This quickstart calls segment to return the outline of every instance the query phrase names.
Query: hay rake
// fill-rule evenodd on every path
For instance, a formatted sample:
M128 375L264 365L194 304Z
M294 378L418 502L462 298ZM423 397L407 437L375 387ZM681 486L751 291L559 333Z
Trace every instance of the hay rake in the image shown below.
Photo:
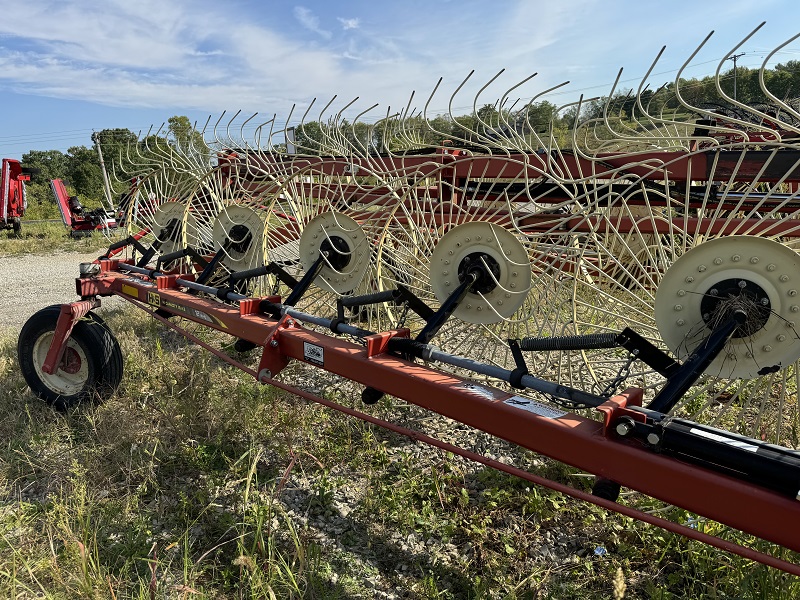
M797 552L800 548L800 454L798 450L799 254L800 112L765 87L762 67L761 88L769 104L752 108L724 95L717 73L717 110L686 103L678 81L647 96L645 80L634 98L609 100L598 118L575 123L570 141L533 119L534 101L518 108L509 99L528 79L509 88L486 117L477 110L469 124L450 115L453 128L444 135L427 115L407 108L366 125L363 112L351 125L340 111L325 120L331 102L321 110L314 145L268 120L248 142L243 130L254 118L217 123L210 133L215 165L203 160L202 148L131 147L124 176L138 181L125 218L130 234L95 262L81 265L76 285L81 301L40 311L25 324L19 340L20 366L33 392L60 408L114 389L122 377L122 353L108 327L92 311L104 296L120 296L264 384L272 385L600 505L798 575L795 564L617 504L620 487L630 488ZM598 476L591 495L481 457L331 400L333 381L346 381L367 406L386 396L405 400ZM219 342L196 334L198 329L219 332Z

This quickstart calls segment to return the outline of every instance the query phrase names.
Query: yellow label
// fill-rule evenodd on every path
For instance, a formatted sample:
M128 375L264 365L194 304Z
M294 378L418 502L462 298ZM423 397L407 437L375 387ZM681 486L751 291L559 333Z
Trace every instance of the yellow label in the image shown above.
M122 291L123 293L134 297L138 297L138 288L122 283Z
M161 298L159 294L152 292L148 292L147 296L147 300L148 304L158 307L161 305Z

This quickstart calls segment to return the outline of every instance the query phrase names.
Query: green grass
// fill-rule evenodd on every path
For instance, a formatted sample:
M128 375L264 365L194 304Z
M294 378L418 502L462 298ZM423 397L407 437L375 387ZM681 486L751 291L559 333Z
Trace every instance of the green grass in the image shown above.
M55 414L28 392L16 367L14 331L0 340L0 440L0 597L91 598L358 598L388 597L435 598L612 598L624 588L625 598L791 598L800 596L800 580L553 493L517 479L259 385L135 311L115 309L104 313L124 349L126 374L119 392L102 404L82 406L66 415ZM586 488L566 467L479 435L474 444L546 476ZM385 401L376 408L381 414L423 426L421 410ZM635 495L626 500L646 510L659 505ZM681 522L691 516L673 507L667 515ZM699 524L717 534L717 525ZM723 534L750 543L743 535Z

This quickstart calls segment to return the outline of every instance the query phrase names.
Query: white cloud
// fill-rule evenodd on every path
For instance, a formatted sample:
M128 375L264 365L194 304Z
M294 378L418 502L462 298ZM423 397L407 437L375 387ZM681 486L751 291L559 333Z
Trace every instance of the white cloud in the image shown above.
M333 34L329 31L321 28L318 17L310 10L302 6L296 6L293 11L295 18L299 21L302 26L326 39L330 39Z
M358 29L360 25L360 19L356 18L348 18L336 17L341 24L343 29L346 30L354 29Z
M440 76L445 78L429 107L430 114L444 113L451 102L456 115L471 110L476 92L504 66L508 70L482 93L478 102L493 102L529 74L538 70L540 75L512 93L527 99L568 78L574 81L563 94L546 98L556 103L572 101L582 89L607 83L589 94L606 94L619 66L626 66L626 76L640 75L631 67L644 60L649 64L661 41L701 39L697 24L620 20L620 10L609 11L597 0L571 0L562 4L516 2L503 11L492 11L477 3L460 3L458 12L433 2L425 20L398 5L380 4L381 21L360 13L359 18L337 18L343 29L359 29L356 35L337 36L324 28L322 18L302 5L269 14L242 0L234 2L235 10L211 0L82 0L66 3L47 0L27 0L5 9L0 24L0 87L5 90L107 105L216 112L239 109L286 116L296 101L295 118L317 97L313 119L335 94L341 94L328 111L333 114L358 94L362 108L379 101L382 106L369 115L374 119L386 114L387 106L404 109L413 90L417 90L413 106L423 107ZM683 61L694 48L693 41L681 42L673 47ZM450 97L472 68L477 72L454 98ZM735 40L722 51L708 50L718 58L727 52ZM431 29L431 23L447 23L447 27ZM765 45L765 34L755 43Z

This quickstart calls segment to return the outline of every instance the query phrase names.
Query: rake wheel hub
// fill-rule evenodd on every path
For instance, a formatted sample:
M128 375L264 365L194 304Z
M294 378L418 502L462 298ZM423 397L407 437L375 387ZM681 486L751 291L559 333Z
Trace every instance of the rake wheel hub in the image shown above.
M324 240L320 245L320 252L325 255L328 262L332 268L338 271L342 271L347 267L351 260L352 252L346 240L338 235L331 235L329 238Z
M771 313L771 304L768 293L758 284L743 278L731 278L716 283L703 295L700 305L702 319L708 328L712 329L730 317L737 310L743 310L747 315L747 321L735 331L732 337L739 338L752 336L766 325Z
M500 265L492 256L484 252L473 252L462 259L458 268L458 279L462 283L467 279L468 275L472 273L476 274L477 278L474 284L470 287L470 292L474 294L485 294L490 292L496 288L498 279L500 275Z

